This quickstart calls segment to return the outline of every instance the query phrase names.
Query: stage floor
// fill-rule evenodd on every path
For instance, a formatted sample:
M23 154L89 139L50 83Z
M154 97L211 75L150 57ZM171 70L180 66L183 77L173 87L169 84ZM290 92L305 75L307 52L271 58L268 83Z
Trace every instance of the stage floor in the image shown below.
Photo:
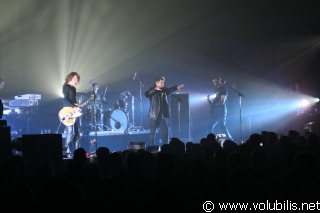
M110 131L100 131L94 132L96 131L91 131L89 134L85 135L81 133L80 135L83 136L100 136L123 135L131 135L144 134L148 134L151 132L148 130L130 131L127 131L127 132L120 130L122 131L117 130L117 131L112 130ZM62 137L65 138L66 136L66 134L64 133L62 133Z
M151 145L149 141L149 136L150 130L141 130L139 131L131 131L127 132L123 131L103 131L91 132L87 135L81 134L80 147L84 148L87 153L95 152L97 148L102 147L108 147L111 152L120 151L124 150L129 149L130 142L144 142L147 147ZM155 142L156 140L155 145L161 146L159 138L158 131L157 130ZM63 140L63 145L65 145L65 135L63 132L62 136Z

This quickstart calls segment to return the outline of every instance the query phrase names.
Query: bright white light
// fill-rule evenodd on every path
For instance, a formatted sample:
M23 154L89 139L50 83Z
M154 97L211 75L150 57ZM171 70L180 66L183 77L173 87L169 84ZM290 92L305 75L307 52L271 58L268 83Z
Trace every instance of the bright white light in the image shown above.
M212 94L214 95L210 95L210 99L214 99L216 96L216 94Z
M301 106L304 107L308 106L310 103L310 102L304 99L304 100L301 101Z

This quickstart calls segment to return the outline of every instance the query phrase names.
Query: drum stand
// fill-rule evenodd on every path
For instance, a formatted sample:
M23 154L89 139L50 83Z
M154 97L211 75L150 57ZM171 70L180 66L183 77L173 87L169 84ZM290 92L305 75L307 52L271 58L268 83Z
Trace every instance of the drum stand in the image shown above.
M103 131L104 127L103 121L104 117L104 113L103 115L101 108L100 111L100 131Z
M134 96L131 96L132 100L132 105L131 110L132 108L131 116L132 120L130 121L129 112L127 114L128 118L130 122L130 123L129 122L130 126L128 128L129 131L136 131L143 130L142 126L136 126L135 121L135 106L134 108L135 100L134 102L135 98Z
M130 119L129 112L128 110L127 113L126 112L129 122L130 126L128 126L128 132L133 131L135 131L134 115L134 96L130 94L131 96L132 103L131 110L131 117L132 119L130 123Z
M95 147L95 151L97 150L97 131L96 114L96 94L93 88L90 90L92 91L93 101L93 118L95 137L94 139L90 141L91 145L89 152L91 154L96 152L93 152L92 153L92 148Z
M134 96L132 96L132 119L131 128L134 128L135 127L134 118Z

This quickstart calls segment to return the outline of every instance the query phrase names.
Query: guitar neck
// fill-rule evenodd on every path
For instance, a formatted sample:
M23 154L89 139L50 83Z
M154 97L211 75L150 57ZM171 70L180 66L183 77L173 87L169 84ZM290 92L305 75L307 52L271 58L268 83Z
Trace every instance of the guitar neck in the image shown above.
M93 98L91 96L91 98L87 100L83 103L80 105L76 105L81 108L88 104Z

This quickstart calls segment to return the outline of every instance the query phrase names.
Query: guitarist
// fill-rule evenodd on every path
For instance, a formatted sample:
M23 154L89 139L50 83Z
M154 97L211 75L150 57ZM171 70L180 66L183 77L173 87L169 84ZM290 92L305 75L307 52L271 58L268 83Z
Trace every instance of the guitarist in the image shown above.
M63 85L63 107L72 107L74 110L74 112L78 112L82 109L77 105L76 94L76 88L75 86L80 83L80 75L76 72L70 72L66 77L65 79L65 83ZM67 148L67 157L70 158L72 157L72 152L71 145L74 144L74 150L78 149L80 146L80 138L79 125L77 121L72 125L64 127L66 128L66 138L65 145Z
M212 101L211 99L210 101L210 95L207 96L207 99L211 108L210 115L210 119L208 129L208 133L212 133L216 126L220 130L216 130L216 134L220 134L221 133L226 134L227 139L232 140L234 140L233 139L226 126L226 121L227 111L226 102L228 94L228 92L226 88L222 83L222 79L219 77L214 77L213 80L213 87L214 85L216 91L215 96Z

